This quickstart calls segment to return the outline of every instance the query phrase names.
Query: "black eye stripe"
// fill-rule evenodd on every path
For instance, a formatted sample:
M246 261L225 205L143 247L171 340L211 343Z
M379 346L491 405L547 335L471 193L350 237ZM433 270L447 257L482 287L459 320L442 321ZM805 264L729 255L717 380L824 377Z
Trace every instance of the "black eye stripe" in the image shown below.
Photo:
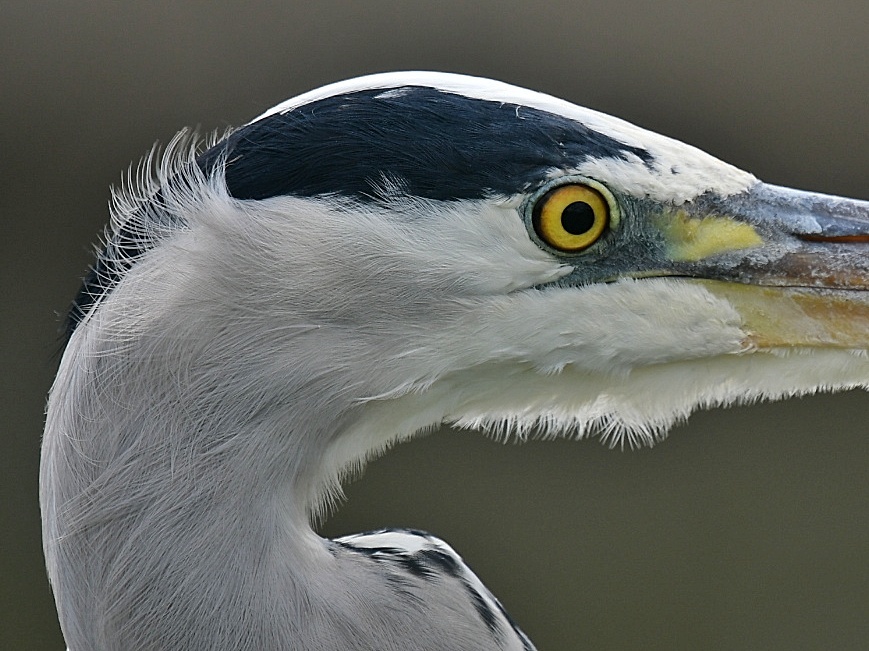
M655 158L645 149L627 145L575 120L534 107L474 98L451 92L411 84L395 89L373 88L326 97L283 113L277 112L242 127L197 158L198 167L207 175L226 162L225 181L231 197L248 200L285 196L314 197L323 195L379 204L383 201L380 189L384 180L393 181L410 196L446 201L483 199L524 194L554 169L570 169L590 159L640 160L650 166ZM69 314L67 330L69 334L101 298L110 292L140 256L155 246L158 239L132 237L122 228L109 242L86 277ZM166 232L160 216L154 232ZM147 233L151 219L147 216L141 226ZM162 192L172 194L172 178Z
M412 196L441 200L479 199L494 195L508 196L525 192L529 183L538 183L548 170L574 167L589 159L642 160L649 164L653 157L643 149L626 145L575 120L527 106L473 98L432 88L408 86L386 93L381 89L362 90L325 98L284 113L277 113L245 126L200 157L199 164L206 171L224 156L228 161L225 180L232 197L243 199L260 199L282 195L307 196L338 194L364 201L376 201L371 186L384 178L402 180L402 187Z

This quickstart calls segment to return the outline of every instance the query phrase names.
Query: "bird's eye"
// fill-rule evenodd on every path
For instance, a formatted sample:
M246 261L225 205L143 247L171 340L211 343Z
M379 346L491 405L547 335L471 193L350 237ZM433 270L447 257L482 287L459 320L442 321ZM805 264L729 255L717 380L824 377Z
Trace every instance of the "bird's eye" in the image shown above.
M573 253L584 250L599 240L606 230L610 221L610 209L607 201L597 189L584 184L575 183L554 188L540 197L533 208L532 219L533 226L537 234L543 242L562 252Z

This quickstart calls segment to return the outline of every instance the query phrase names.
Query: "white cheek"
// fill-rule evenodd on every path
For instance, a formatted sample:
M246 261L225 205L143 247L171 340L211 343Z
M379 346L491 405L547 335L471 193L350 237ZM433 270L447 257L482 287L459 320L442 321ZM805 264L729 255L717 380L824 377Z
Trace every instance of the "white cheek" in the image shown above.
M367 241L367 247L360 255L370 256L375 266L388 262L397 274L394 278L384 278L383 282L407 283L407 278L421 292L438 290L454 297L502 295L518 290L550 283L572 272L573 268L540 249L530 238L517 206L519 201L496 203L487 201L447 202L404 199L390 214L375 212L357 217L352 227L359 230L350 237ZM341 237L347 237L346 219L340 223Z
M435 228L429 234L432 240L426 251L442 261L444 252L455 261L454 270L460 270L466 281L482 294L505 294L518 290L553 282L575 270L542 250L531 241L521 216L516 208L495 206L480 202L477 213L457 210L439 217Z
M608 374L625 374L638 367L721 354L738 353L745 349L741 317L726 300L714 296L703 287L669 279L632 280L575 288L552 288L495 298L473 310L472 317L477 331L497 350L509 350L544 373L556 372L567 367ZM480 359L480 363L498 360Z

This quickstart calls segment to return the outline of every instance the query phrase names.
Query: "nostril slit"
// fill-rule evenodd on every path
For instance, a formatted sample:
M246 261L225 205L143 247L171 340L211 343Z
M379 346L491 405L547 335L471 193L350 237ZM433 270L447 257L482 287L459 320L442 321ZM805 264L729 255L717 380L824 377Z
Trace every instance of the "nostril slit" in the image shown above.
M869 233L865 234L843 235L828 235L810 234L798 234L797 237L802 240L810 242L848 243L869 243Z

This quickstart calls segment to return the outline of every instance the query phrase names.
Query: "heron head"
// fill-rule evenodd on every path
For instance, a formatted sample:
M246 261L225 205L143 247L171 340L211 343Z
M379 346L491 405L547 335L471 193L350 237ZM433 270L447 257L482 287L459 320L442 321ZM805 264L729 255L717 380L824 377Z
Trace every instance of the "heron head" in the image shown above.
M349 426L365 441L399 438L439 423L488 428L498 432L583 434L598 429L613 442L649 442L699 406L868 385L869 377L869 203L772 186L691 146L555 98L491 81L450 74L392 72L330 85L277 106L197 156L164 169L164 182L148 193L149 223L141 219L143 201L126 210L118 232L158 232L155 242L118 259L136 263L94 281L86 291L129 295L120 313L137 315L124 332L154 323L189 349L230 350L256 377L272 379L291 372L295 380L268 384L290 397L311 389L360 411ZM154 301L124 287L152 287L162 283ZM358 457L356 444L335 458Z

